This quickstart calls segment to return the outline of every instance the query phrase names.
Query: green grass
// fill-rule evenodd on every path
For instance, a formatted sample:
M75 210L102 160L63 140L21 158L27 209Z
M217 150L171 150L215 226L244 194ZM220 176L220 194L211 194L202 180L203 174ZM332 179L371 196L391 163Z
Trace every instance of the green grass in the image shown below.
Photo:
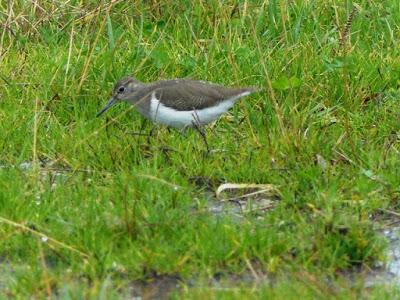
M118 298L127 294L133 282L171 276L180 277L183 288L172 293L175 298L265 298L290 299L329 298L390 297L394 290L375 287L368 292L359 284L350 284L340 275L355 267L371 267L384 257L385 241L375 230L374 216L382 208L396 210L400 197L400 59L399 36L400 2L393 0L374 1L360 0L347 37L341 46L341 34L354 5L351 1L114 1L101 6L95 1L42 2L8 1L0 3L0 222L0 271L0 294L2 298ZM196 132L188 132L187 137L158 125L152 140L131 134L140 128L143 118L128 105L120 104L100 118L95 118L97 111L105 104L116 81L127 74L146 82L177 77L187 77L236 86L256 86L264 91L243 100L208 130L208 142L215 151L205 157L203 143ZM213 180L237 183L268 183L278 187L282 196L275 208L263 214L247 214L238 220L229 214L217 215L209 212L210 199L189 180L194 176L203 176ZM209 280L218 274L227 279L233 274L251 274L251 269L270 278L265 284L245 282L220 290L195 283Z

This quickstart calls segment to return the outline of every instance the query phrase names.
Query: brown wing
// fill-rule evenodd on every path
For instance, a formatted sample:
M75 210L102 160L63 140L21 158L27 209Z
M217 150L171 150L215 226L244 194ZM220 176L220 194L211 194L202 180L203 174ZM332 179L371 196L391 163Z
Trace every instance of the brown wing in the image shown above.
M156 96L165 106L176 109L185 111L192 110L197 110L215 105L214 104L238 95L247 91L253 92L255 90L251 88L228 88L221 86L200 81L186 80L178 79L176 80L158 81L159 88L155 89Z

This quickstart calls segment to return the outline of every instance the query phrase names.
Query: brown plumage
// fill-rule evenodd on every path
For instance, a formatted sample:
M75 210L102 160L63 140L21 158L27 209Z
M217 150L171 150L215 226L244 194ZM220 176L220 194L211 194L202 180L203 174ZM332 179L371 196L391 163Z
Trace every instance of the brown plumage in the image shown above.
M257 90L253 88L232 88L205 82L186 79L163 80L148 84L138 81L131 77L127 77L118 81L114 88L113 97L98 115L102 114L106 110L118 101L126 101L136 106L139 112L146 117L156 122L175 127L180 127L191 126L192 121L190 115L195 114L200 117L198 121L201 126L214 120L231 107L240 98L250 94Z
M256 90L249 88L230 88L208 83L201 81L175 79L177 80L170 80L160 81L149 86L150 89L154 89L156 98L166 106L178 110L183 111L198 110L213 106L220 102L246 92L252 92Z

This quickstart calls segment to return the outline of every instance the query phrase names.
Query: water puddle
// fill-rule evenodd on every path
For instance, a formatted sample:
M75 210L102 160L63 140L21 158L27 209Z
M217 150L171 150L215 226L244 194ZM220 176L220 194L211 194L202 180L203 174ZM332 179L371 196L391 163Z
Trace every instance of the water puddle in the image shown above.
M136 281L132 283L129 289L130 299L140 300L143 299L168 299L172 294L180 291L183 289L188 288L222 290L232 290L240 288L240 286L254 286L263 285L271 281L264 275L253 269L252 271L248 271L241 274L216 274L213 278L201 280L198 278L194 278L187 280L182 280L178 275L160 276L154 276L150 279L146 281Z
M137 281L133 282L129 288L128 294L130 295L129 299L135 300L148 299L169 299L172 293L181 289L182 282L178 276L155 276L149 280Z
M225 215L235 218L243 218L244 215L251 213L261 216L276 206L280 198L279 190L274 185L268 184L259 184L247 183L243 184L231 183L225 183L221 180L212 179L207 177L196 176L189 178L189 182L199 188L199 193L203 195L208 201L207 206L208 211L216 216Z
M378 284L391 285L400 285L400 226L386 228L382 232L383 236L388 240L388 246L385 253L387 258L385 263L378 263L376 268L367 273L365 277L364 283L365 287L370 287Z
M39 159L36 163L32 161L24 161L18 165L10 164L0 164L0 169L16 169L26 174L33 174L38 175L37 179L43 182L49 183L49 186L51 190L55 189L58 186L60 186L67 181L69 177L72 173L79 172L91 173L91 170L73 170L69 167L61 164L58 160L43 159Z

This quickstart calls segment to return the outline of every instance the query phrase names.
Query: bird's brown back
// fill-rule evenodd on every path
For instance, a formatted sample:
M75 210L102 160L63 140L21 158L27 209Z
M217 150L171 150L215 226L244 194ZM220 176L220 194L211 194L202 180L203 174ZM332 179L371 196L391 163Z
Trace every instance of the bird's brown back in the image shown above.
M197 110L209 107L216 105L220 102L239 95L246 92L255 92L255 89L251 88L231 88L199 81L180 79L171 80L159 81L150 85L149 88L152 88L155 93L156 98L164 105L171 108L182 111Z

